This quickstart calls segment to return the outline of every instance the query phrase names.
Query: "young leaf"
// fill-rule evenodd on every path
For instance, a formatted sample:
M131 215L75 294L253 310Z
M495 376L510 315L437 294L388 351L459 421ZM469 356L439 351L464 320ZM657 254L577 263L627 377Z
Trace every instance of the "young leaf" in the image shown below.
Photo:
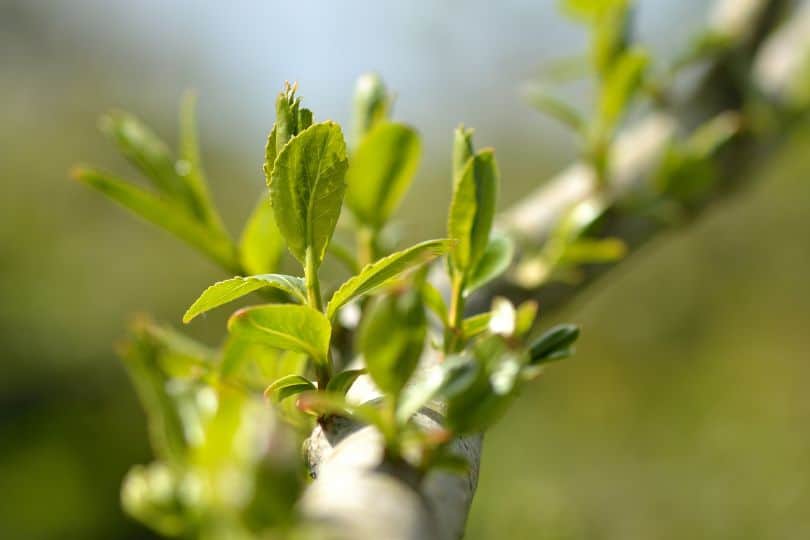
M639 48L632 48L621 55L616 61L604 83L599 97L599 116L600 124L604 130L611 131L624 114L629 103L641 86L644 78L644 74L649 62L649 57L647 53Z
M326 363L331 335L331 327L328 320L319 312L307 306L291 305L265 305L240 309L228 320L228 329L231 334L239 338L261 342L273 347L307 354L319 363Z
M183 322L187 323L200 314L232 301L264 287L271 287L283 291L302 304L306 303L306 292L303 280L297 277L280 274L262 274L245 277L236 277L218 282L208 287L188 309L183 317Z
M310 381L302 376L298 375L287 375L273 382L265 391L265 396L269 397L273 396L276 401L279 402L291 396L302 392L316 389L315 385Z
M479 335L485 332L488 328L492 314L490 312L487 312L479 314L464 319L463 324L463 333L465 338L471 338Z
M396 413L397 423L404 424L423 407L433 400L454 395L463 391L476 380L479 369L478 364L466 357L460 356L450 356L432 370L427 376L416 381L406 388L398 405Z
M424 302L426 306L437 316L444 326L449 326L449 316L446 304L440 292L430 283L426 281L422 284L421 288Z
M465 294L469 294L479 288L501 275L508 267L512 260L514 253L514 244L509 237L498 235L491 239L479 261L472 270L467 280L465 290Z
M144 219L169 231L204 253L229 271L237 272L239 268L234 247L227 236L221 236L210 230L190 216L186 211L138 187L104 173L90 169L78 168L73 171L72 177L98 190L116 202Z
M515 328L515 334L520 337L524 336L531 330L536 318L538 309L538 303L533 300L527 300L520 304L517 309Z
M363 138L378 122L387 116L390 105L390 98L381 78L376 73L367 73L358 78L356 85L354 97L354 109L352 126L351 141L353 145L357 145Z
M584 134L586 123L581 113L564 101L551 94L546 87L534 85L527 90L526 95L529 102L532 106L563 124L579 134Z
M424 345L426 333L426 322L424 308L419 295L413 290L401 295L388 295L380 298L366 314L360 329L358 339L359 351L363 354L368 372L373 381L384 393L398 396L416 368Z
M498 188L498 170L492 150L483 150L469 160L460 175L456 176L448 221L448 235L455 243L450 252L451 266L460 273L465 273L476 265L486 249L493 220Z
M579 335L579 329L576 325L564 324L553 327L542 335L531 344L529 348L529 361L530 365L535 365L570 356L571 352L570 347L577 339Z
M366 369L353 369L349 370L346 370L332 377L326 387L326 390L341 395L345 395L358 377L366 373Z
M188 186L201 211L203 219L211 228L224 232L225 228L221 218L211 198L202 166L197 131L197 126L195 110L196 104L196 94L188 91L183 97L180 112L180 159L175 168L178 174Z
M340 127L331 121L311 126L290 140L276 158L269 185L271 201L277 226L286 240L291 253L304 265L307 249L311 249L315 260L315 267L319 266L332 235L340 213L345 187L344 178L347 167L345 143Z
M362 223L376 229L381 228L394 212L408 188L417 169L421 152L419 137L413 129L403 124L384 122L380 122L363 137L353 154L346 178L347 184L346 201L356 218Z
M371 292L398 277L404 272L415 267L423 264L445 253L450 248L450 242L442 239L426 241L381 259L364 267L359 273L342 284L335 292L328 303L326 311L328 319L332 320L339 308L355 298Z
M100 124L101 131L113 140L127 159L147 176L154 184L156 188L169 198L183 206L191 215L202 220L205 216L202 208L187 184L177 173L175 160L166 144L133 115L120 111L114 111L102 117Z
M239 248L240 262L245 272L251 274L262 274L274 272L278 267L285 248L285 242L275 222L272 209L267 194L262 194L253 212L247 222L241 236Z

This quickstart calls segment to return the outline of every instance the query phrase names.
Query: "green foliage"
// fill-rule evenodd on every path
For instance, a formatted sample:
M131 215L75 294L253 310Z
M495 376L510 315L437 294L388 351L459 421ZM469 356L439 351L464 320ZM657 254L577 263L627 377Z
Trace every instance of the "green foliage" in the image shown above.
M289 140L276 157L268 183L276 223L292 254L304 265L308 250L316 268L320 266L339 216L345 188L344 179L347 167L346 148L340 127L331 121L311 126Z
M418 136L413 129L402 124L387 122L379 122L362 139L353 153L346 180L348 185L346 196L347 205L360 223L373 228L378 229L390 219L410 185L419 163L421 150Z
M361 269L360 273L343 283L334 293L326 308L326 314L331 320L335 315L338 309L355 298L368 294L400 277L404 272L424 264L446 252L450 244L447 240L429 240L381 259Z
M508 236L492 233L500 174L491 148L476 152L470 129L456 129L453 150L453 177L447 239L428 240L398 250L391 239L389 222L413 179L422 149L415 129L389 119L391 98L377 76L361 79L356 92L352 155L348 155L341 128L332 121L313 123L313 113L302 106L294 85L287 85L276 99L276 119L267 140L263 159L269 197L262 196L244 226L238 246L231 241L208 194L197 145L191 96L184 102L181 120L181 159L176 161L158 138L127 114L110 117L108 129L125 154L154 182L155 193L91 170L81 168L75 177L203 251L233 276L209 286L183 315L183 323L253 292L272 292L275 303L250 306L236 311L227 322L228 336L221 348L210 350L170 330L143 323L121 351L150 420L150 434L158 461L132 470L123 484L122 499L126 511L164 535L265 538L269 529L285 532L296 521L293 507L303 481L285 455L279 461L278 448L297 448L296 436L278 426L289 425L305 435L316 421L327 427L333 415L374 426L383 437L386 458L407 462L420 475L435 467L463 473L469 465L449 449L452 436L485 430L502 414L523 382L537 375L537 364L563 356L576 336L527 345L525 338L534 325L538 304L529 301L518 308L498 297L488 312L465 317L465 299L507 271L516 248ZM318 271L327 256L333 256L355 273L335 289L325 306ZM412 417L437 399L447 404L447 432L425 433ZM331 242L345 197L354 220L356 249ZM429 279L429 263L445 255L451 289L449 305ZM354 382L367 375L383 395L372 403L356 404L346 397ZM278 273L285 244L302 268L299 276ZM573 227L560 258L571 253L580 229ZM424 373L416 368L425 356L439 360ZM234 490L221 488L225 474L233 474ZM359 327L354 322L348 308L360 310Z
M207 288L195 302L191 305L183 316L183 322L187 323L197 316L219 306L223 305L262 288L269 287L285 292L294 300L303 304L307 303L306 290L304 280L293 276L278 274L263 274L247 277L236 277L216 283Z

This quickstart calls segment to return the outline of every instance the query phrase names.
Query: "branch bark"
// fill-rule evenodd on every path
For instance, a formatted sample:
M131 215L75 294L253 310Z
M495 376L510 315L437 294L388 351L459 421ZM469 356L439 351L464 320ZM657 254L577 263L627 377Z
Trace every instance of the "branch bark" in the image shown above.
M782 0L722 0L715 5L709 28L728 37L733 45L707 66L686 100L680 100L665 112L652 112L624 132L617 140L611 158L611 184L607 191L598 189L594 172L586 163L575 164L527 196L525 201L502 214L497 226L517 238L521 246L538 247L547 239L560 217L575 204L597 197L608 197L609 209L600 233L622 238L633 251L669 225L622 209L619 204L647 182L657 166L660 156L674 136L721 112L740 109L753 91L780 107L788 101L798 67L807 63L810 53L810 0L801 1L788 24L777 26L788 3ZM455 540L462 536L478 478L482 441L481 436L455 440L456 450L467 458L472 466L468 475L461 477L434 471L421 481L407 465L387 463L383 458L382 443L376 431L341 420L315 430L307 442L307 458L315 479L302 500L301 511L330 538L413 540ZM784 124L766 134L750 132L736 139L718 158L722 178L706 199L689 213L692 219L716 202L747 184L751 162L774 148L784 136ZM529 291L508 280L500 280L480 295L488 305L494 295L504 295L516 300L535 296L541 299L544 312L564 304L609 268L605 265L586 268L584 281L576 286L551 285ZM369 382L360 378L351 391L354 399L367 402L380 396ZM415 420L425 428L441 425L439 409L422 411ZM427 359L424 369L431 370L433 359Z

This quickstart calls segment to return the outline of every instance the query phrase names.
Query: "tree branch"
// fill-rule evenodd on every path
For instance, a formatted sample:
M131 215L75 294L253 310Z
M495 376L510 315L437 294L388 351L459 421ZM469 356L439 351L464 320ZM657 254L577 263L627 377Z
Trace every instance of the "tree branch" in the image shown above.
M607 200L608 210L600 226L599 235L621 237L632 251L672 224L622 208L622 203L647 184L659 163L660 157L675 136L726 110L740 110L753 93L765 98L776 108L789 104L795 75L810 56L810 0L802 1L788 24L776 27L787 2L780 0L725 0L718 2L712 16L711 29L726 36L732 45L702 69L704 73L685 100L678 100L665 112L652 112L624 132L614 145L611 156L610 185L607 190L599 190L593 170L586 164L575 164L533 192L521 203L500 216L498 227L517 238L523 249L538 248L549 236L560 218L577 203L596 199ZM460 477L433 471L421 482L407 465L385 463L380 438L373 429L340 421L314 431L307 443L307 457L315 479L300 505L305 516L325 530L328 537L358 539L420 539L453 540L461 537L477 482L482 439L478 437L455 440L456 450L471 462L470 474ZM783 139L787 122L763 132L751 129L728 145L716 159L721 171L720 180L700 204L690 207L686 221L691 221L718 200L738 191L749 180L751 164ZM508 278L497 282L480 295L487 304L495 294L517 299L540 297L544 312L562 305L608 269L609 265L586 267L583 281L576 286L548 285L536 290L524 289ZM368 401L380 396L367 380L360 379L351 392L355 400ZM423 410L415 420L425 428L441 425L440 406L435 411ZM427 359L425 369L430 370L435 359Z

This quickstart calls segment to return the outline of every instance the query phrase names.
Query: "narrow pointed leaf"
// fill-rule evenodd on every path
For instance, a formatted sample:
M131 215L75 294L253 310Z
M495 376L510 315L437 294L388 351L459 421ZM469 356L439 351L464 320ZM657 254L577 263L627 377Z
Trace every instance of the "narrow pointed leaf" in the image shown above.
M255 341L285 350L301 352L310 356L317 362L326 362L331 335L331 327L328 320L319 312L307 306L283 304L284 305L267 305L251 307L237 311L228 321L228 329L231 334L239 338Z
M135 116L121 111L114 111L102 117L100 124L101 131L113 140L127 159L134 165L167 197L179 203L197 218L203 219L204 213L190 188L177 172L175 159L168 147L163 141Z
M265 396L273 398L279 402L291 396L302 392L316 389L315 385L310 381L301 375L287 375L273 382L265 391Z
M238 271L235 250L229 238L215 234L193 218L183 209L136 186L101 172L87 169L78 169L73 172L74 178L98 190L116 202L144 219L169 231L207 255L230 271Z
M490 321L492 315L489 311L466 318L463 322L463 333L465 338L470 338L475 337L487 331Z
M503 236L496 236L491 239L479 261L472 270L468 279L465 289L465 294L469 294L474 291L485 285L505 272L512 260L514 253L514 245L510 238Z
M469 159L461 174L456 177L450 208L448 223L448 236L456 242L450 252L450 257L453 268L460 272L466 272L477 264L487 246L494 216L498 186L498 171L492 150L484 150Z
M645 51L638 49L630 49L621 55L616 61L603 85L600 96L599 107L599 118L603 129L612 130L624 114L631 100L642 85L645 71L649 62L649 56Z
M245 272L251 274L262 274L275 272L278 268L285 249L285 242L275 222L273 211L265 192L261 197L246 224L241 236L239 248L239 255L241 264Z
M366 373L366 369L349 369L351 370L346 370L332 377L326 387L327 391L336 393L340 395L345 395L358 377Z
M359 221L373 228L380 228L393 214L410 185L419 163L421 150L418 134L411 128L402 124L386 122L380 122L362 140L352 156L346 179L347 185L346 202Z
M345 187L344 177L347 169L346 148L340 126L331 122L324 122L310 127L291 139L276 157L269 184L271 201L277 226L286 240L291 253L303 264L307 248L311 248L315 257L316 266L320 264L332 235L340 213Z
M579 335L579 327L569 324L563 324L555 326L533 341L529 348L529 357L531 365L536 365L553 360L564 358L571 354L571 346L577 339Z
M579 134L585 134L586 122L581 113L572 106L550 93L547 88L537 85L533 85L527 92L527 99L531 105L541 112L546 114Z
M423 264L445 253L450 247L451 243L446 239L426 241L386 257L366 266L355 276L344 282L333 295L327 306L326 315L331 321L339 308L355 298L371 292L398 277L406 271Z
M175 167L176 172L185 182L189 188L202 214L203 219L209 226L220 231L226 231L223 222L211 198L201 161L195 109L196 105L196 94L188 91L184 96L181 104L180 123L180 160Z
M215 283L206 289L200 296L188 309L183 317L183 322L187 323L197 316L208 311L237 299L261 288L269 287L277 289L289 294L292 298L301 303L306 303L306 292L304 282L301 278L280 274L262 274L245 277L236 277Z

